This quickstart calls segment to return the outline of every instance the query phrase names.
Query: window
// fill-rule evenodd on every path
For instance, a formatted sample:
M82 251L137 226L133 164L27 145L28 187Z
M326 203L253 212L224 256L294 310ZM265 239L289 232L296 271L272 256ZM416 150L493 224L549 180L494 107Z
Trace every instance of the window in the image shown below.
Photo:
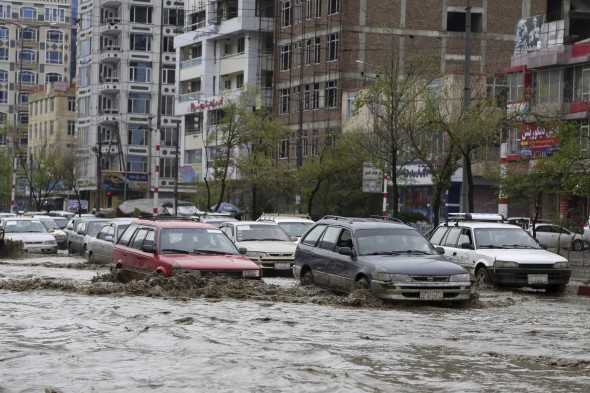
M65 23L65 9L51 8L46 8L45 11L45 21L48 22L52 22Z
M11 19L12 15L12 13L11 4L0 4L0 18L7 19Z
M0 90L0 103L3 104L7 104L8 102L8 92L5 90Z
M147 172L148 168L147 157L143 156L139 156L129 155L127 159L127 171L130 172Z
M143 146L147 145L148 135L147 136L148 129L141 126L130 124L128 128L128 144L136 146Z
M177 170L175 157L171 158L162 157L161 159L160 157L160 176L166 178L173 178L175 177L175 173Z
M68 101L67 106L68 111L73 112L75 112L75 104L76 102L75 97L68 97Z
M21 105L27 105L28 103L28 92L19 92L18 95L18 104Z
M462 9L455 9L447 12L447 31L456 32L465 32L466 20L466 12ZM471 32L482 33L482 14L477 12L471 11Z
M245 51L245 39L244 37L237 39L237 53L244 53Z
M82 13L80 17L80 26L81 30L85 30L91 28L92 26L91 12L86 12L86 13Z
M243 87L244 83L244 75L245 74L241 73L236 76L236 86L238 89L242 87Z
M335 108L337 105L337 86L336 81L330 81L326 83L326 85L325 106L329 108Z
M85 40L81 40L80 42L79 49L79 53L81 57L89 56L91 53L91 40L87 39Z
M310 108L310 85L308 84L304 86L303 106L303 110L307 112Z
M19 51L19 56L17 57L17 61L31 64L32 63L36 63L37 61L37 52L36 52L32 50L27 49Z
M303 157L307 157L308 155L308 132L304 130L303 135L301 138L301 143L302 155Z
M289 89L282 89L281 91L280 89L279 106L279 113L281 114L288 113L289 111Z
M23 72L19 72L19 81L24 84L36 84L36 75L34 72L28 71L21 71Z
M281 27L286 27L291 26L292 22L292 2L289 0L283 0L281 3Z
M50 97L49 100L49 112L54 112L55 110L55 97Z
M175 53L174 44L174 37L170 36L165 36L163 40L163 52L170 53Z
M295 102L294 109L293 113L297 113L300 111L301 105L301 101L300 103L301 97L301 88L300 86L297 86L293 87L293 94Z
M54 125L54 120L50 120L49 123L49 135L53 135L54 133L54 129L55 123Z
M177 131L176 127L163 127L161 131L161 136L160 136L162 143L163 147L164 146L172 147L177 146L178 142L177 135Z
M0 60L5 61L9 60L8 59L8 48L0 48Z
M328 15L330 15L335 14L340 12L340 0L328 0Z
M315 41L314 58L314 62L315 64L319 64L320 62L320 55L321 51L320 42L320 38L316 36Z
M149 94L133 93L129 93L128 104L128 113L140 113L145 114L150 113L150 105L151 95Z
M294 44L293 59L293 68L298 68L301 66L302 58L302 41L299 41Z
M152 7L138 6L132 6L130 10L130 22L134 23L149 24L153 24L152 18L152 14L153 10Z
M137 51L151 51L152 41L152 36L147 34L130 34L130 49Z
M314 129L313 131L312 129L312 144L311 148L312 152L311 151L313 157L318 155L318 144L319 136L318 130Z
M46 41L49 43L62 43L63 41L63 34L61 31L55 30L48 30L46 34Z
M131 61L129 64L129 78L131 82L137 82L150 83L152 80L151 76L152 74L152 63L138 62Z
M187 150L186 149L184 159L185 157L185 163L188 164L197 163L201 163L202 161L202 149L195 149L193 150Z
M67 135L70 136L74 136L75 134L76 121L72 120L68 120L67 123Z
M306 0L306 7L305 16L307 20L310 20L312 17L313 4L313 0Z
M227 79L224 79L224 89L227 90L231 90L231 80L228 76Z
M45 76L45 83L59 82L62 81L62 75L58 73L47 73Z
M175 66L165 65L164 64L162 71L162 83L167 84L174 84L176 79L175 76Z
M62 64L63 62L62 56L62 52L60 51L47 51L46 54L46 63L49 64Z
M80 87L84 87L89 85L90 83L90 72L91 68L88 66L84 67L80 67L78 73L79 78L78 83Z
M175 97L170 95L163 95L161 98L161 115L169 116L173 116L174 114L174 105Z
M5 27L0 26L0 39L8 39L9 37L9 29Z
M523 73L513 73L508 75L509 93L509 100L512 101L523 100Z
M35 8L29 7L22 7L19 12L19 17L20 19L29 20L33 20L31 21L37 20L37 11Z
M320 242L319 247L326 250L333 251L339 235L340 233L340 227L328 227L323 236Z
M288 148L289 146L288 139L283 139L279 141L278 152L278 158L280 159L284 159L288 158Z
M183 9L178 8L169 8L164 10L164 25L179 26L184 26L184 13Z
M356 110L355 111L354 101L356 97L358 92L354 91L356 92L350 92L348 93L347 106L347 117L350 118L356 117L358 114Z
M311 61L311 47L312 47L310 38L305 42L305 48L304 61L305 65L310 65Z
M316 0L316 18L320 18L322 14L322 1L320 0Z
M282 71L289 70L291 65L291 45L289 44L290 45L285 45L281 46L280 69Z
M339 34L337 33L333 33L328 36L328 61L333 61L338 59L338 42Z
M37 41L37 30L28 27L23 29L19 29L18 39L20 40L21 39L27 41Z
M8 81L8 72L5 70L0 70L0 83L7 83Z
M313 91L312 104L313 109L319 109L320 94L320 90L319 83L314 83Z
M536 84L535 98L537 103L547 102L556 103L562 103L562 94L563 90L561 86L562 69L552 69L537 72L535 80ZM582 94L583 99L586 100L590 97L588 87L586 87Z

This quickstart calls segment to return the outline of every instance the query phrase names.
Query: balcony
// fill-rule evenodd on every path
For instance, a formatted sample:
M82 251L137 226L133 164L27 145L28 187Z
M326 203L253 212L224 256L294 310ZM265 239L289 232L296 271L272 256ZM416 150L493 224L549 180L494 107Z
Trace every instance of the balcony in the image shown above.
M194 92L192 93L185 94L179 95L178 103L179 102L185 102L201 100L202 94L202 92Z
M196 58L180 62L180 69L183 69L198 66L202 64L202 57L197 57L199 58Z
M100 55L100 58L101 62L106 63L118 63L121 61L122 53L120 48L118 47L107 47L109 46L105 47Z
M101 6L110 7L120 7L122 4L122 0L101 0L100 3Z
M100 33L102 34L113 35L119 35L121 32L123 27L121 23L120 19L116 18L111 21L112 22L107 22L100 26Z
M120 81L119 83L119 78L115 77L107 77L109 78L104 78L100 86L100 93L111 94L115 94L120 92L121 88ZM113 109L109 109L110 112ZM117 112L118 114L118 109Z
M107 108L102 110L99 117L99 122L102 124L109 125L114 125L119 123L120 119L120 112L118 108L117 109L113 108Z

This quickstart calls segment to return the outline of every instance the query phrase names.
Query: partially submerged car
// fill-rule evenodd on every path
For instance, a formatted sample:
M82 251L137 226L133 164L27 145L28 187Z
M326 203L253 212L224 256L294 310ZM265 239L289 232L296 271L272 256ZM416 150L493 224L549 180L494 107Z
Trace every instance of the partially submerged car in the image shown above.
M315 222L307 215L303 214L281 214L277 213L271 214L267 214L263 213L256 221L262 221L273 222L280 226L291 238L294 241L298 241L301 237Z
M131 218L116 218L102 224L96 236L89 236L86 242L85 256L90 263L101 263L108 264L111 262L112 250L116 242L126 229L135 219Z
M536 289L544 289L548 292L564 292L571 275L568 259L543 249L535 239L520 226L504 223L502 215L492 214L467 213L453 221L439 225L430 235L430 242L445 249L445 257L462 266L470 272L471 276L479 285L492 287L499 286L518 288L526 287Z
M137 220L130 224L118 240L113 249L111 260L111 271L120 273L127 278L141 279L152 273L158 273L164 276L187 274L198 276L204 276L211 275L250 279L259 279L263 276L260 267L249 259L240 254L246 250L240 250L217 228L211 225L187 220L182 221L178 220Z
M349 292L359 288L369 289L377 298L386 299L416 301L467 301L471 299L471 284L469 273L462 267L446 260L439 253L417 230L404 224L380 219L326 216L315 224L302 238L297 246L293 274L303 284L312 284L340 292Z
M58 248L55 237L50 234L42 222L38 219L27 217L7 217L2 219L2 225L5 240L20 241L23 243L24 251L30 253L55 254Z

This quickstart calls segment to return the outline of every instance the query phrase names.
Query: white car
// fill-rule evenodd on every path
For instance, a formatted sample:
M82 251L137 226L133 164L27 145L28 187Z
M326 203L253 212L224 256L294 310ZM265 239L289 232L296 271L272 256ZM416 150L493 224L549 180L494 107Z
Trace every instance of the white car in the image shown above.
M66 249L67 245L67 236L65 232L61 228L55 220L54 217L41 215L37 216L37 215L32 218L37 218L44 224L48 231L56 240L59 249Z
M86 245L85 256L89 262L110 264L112 251L115 243L128 226L135 220L131 218L116 218L102 224L96 236L90 236L86 235L85 239Z
M545 223L537 223L535 226L535 237L541 245L550 248L557 248L570 249L576 251L582 251L584 248L584 241L581 234L574 233L563 227L556 225ZM527 231L529 234L533 235L533 229L531 226Z
M307 215L285 214L263 214L256 221L266 221L273 222L280 226L291 238L293 241L297 242L301 237L315 222Z
M55 237L50 234L42 222L38 219L26 217L7 217L2 219L2 225L4 232L4 240L23 241L24 251L30 253L56 254L58 247Z
M502 223L502 216L498 215L467 213L464 218L439 225L436 229L431 232L429 239L432 244L443 248L445 257L468 270L473 280L484 286L528 287L536 289L544 289L548 292L563 292L570 279L571 272L567 258L543 249L536 240L519 226Z
M220 229L232 240L239 249L244 248L248 257L266 270L277 270L290 271L293 265L296 245L282 228L275 223L256 221L238 221L234 222L226 222L220 225Z

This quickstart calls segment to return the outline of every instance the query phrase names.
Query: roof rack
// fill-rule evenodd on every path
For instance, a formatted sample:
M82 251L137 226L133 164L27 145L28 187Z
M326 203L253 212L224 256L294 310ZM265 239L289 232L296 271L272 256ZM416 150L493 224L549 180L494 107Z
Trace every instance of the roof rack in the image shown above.
M191 217L183 216L147 216L139 218L143 220L154 221L191 221L192 219Z
M448 213L448 221L467 221L490 222L501 222L505 221L504 215L493 213Z
M300 218L311 219L311 217L307 214L286 213L265 213L263 212L260 217L260 218L283 217L295 217Z
M405 224L403 221L397 218L389 216L371 215L368 218L381 220L388 221Z
M349 223L353 223L353 221L351 218L347 217L332 215L327 215L321 218L323 219L327 219L336 220L345 221Z

